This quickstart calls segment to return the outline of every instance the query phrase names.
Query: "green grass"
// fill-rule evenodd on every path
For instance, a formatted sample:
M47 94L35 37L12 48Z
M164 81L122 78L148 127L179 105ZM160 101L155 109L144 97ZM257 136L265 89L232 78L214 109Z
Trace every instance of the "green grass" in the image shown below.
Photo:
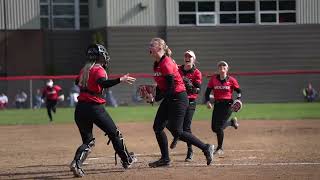
M244 104L244 108L239 113L235 114L239 119L253 119L266 120L270 119L275 120L286 120L309 119L320 119L320 103L276 103L272 104ZM48 123L48 119L46 109L43 108L34 110L28 109L19 110L11 109L0 111L0 125L19 124L44 124ZM115 122L152 122L156 113L158 106L131 106L129 107L107 108L107 110ZM73 123L73 118L74 108L57 108L57 114L54 114L54 123ZM210 120L211 118L212 110L207 109L204 105L198 105L197 110L194 116L194 120Z

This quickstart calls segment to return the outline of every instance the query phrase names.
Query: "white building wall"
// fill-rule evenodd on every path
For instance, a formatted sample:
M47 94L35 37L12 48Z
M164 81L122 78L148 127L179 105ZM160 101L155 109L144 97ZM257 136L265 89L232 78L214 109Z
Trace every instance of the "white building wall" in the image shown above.
M320 1L318 0L297 0L297 22L299 24L320 24Z
M161 26L165 25L166 12L165 7L165 0L108 0L107 3L108 7L107 8L107 24L109 27L116 26Z
M24 29L40 29L40 19L39 17L40 13L40 9L39 0L0 0L0 29L4 29L5 28L5 24L6 22L7 29L11 30ZM6 21L4 18L4 8L5 8L6 14ZM6 6L4 7L4 2Z

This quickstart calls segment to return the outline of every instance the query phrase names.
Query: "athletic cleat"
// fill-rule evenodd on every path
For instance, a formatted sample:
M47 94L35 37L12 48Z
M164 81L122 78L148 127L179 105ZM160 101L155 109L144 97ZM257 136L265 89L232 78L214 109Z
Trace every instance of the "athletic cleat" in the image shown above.
M225 154L224 153L223 149L219 148L218 150L217 148L214 152L214 156L215 155L221 156Z
M213 160L214 146L214 145L207 144L206 146L207 146L205 151L203 151L207 161L207 165L210 165L211 164Z
M187 155L185 161L186 162L191 162L193 159L193 151L192 150L188 150Z
M74 159L70 165L70 171L72 171L74 175L74 177L83 177L85 174L82 168L78 167L75 160Z
M159 160L149 163L149 167L153 168L160 167L165 167L170 166L170 164L171 160L169 159L159 159Z
M231 120L232 126L236 129L238 129L239 125L237 118L238 117L233 117Z
M174 149L176 146L178 142L178 139L176 138L174 138L170 145L170 149Z

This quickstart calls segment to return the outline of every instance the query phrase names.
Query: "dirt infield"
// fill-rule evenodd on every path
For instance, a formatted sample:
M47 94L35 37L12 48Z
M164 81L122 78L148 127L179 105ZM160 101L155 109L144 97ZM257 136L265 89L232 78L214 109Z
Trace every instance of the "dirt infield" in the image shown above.
M213 165L207 166L202 152L194 147L195 152L194 161L190 163L184 162L186 145L179 141L177 148L171 151L172 166L165 168L148 168L147 163L159 157L159 150L152 129L152 123L128 123L118 124L125 137L128 148L138 154L138 161L130 170L123 170L120 165L114 166L113 147L105 145L107 140L99 129L95 128L96 146L86 162L84 167L86 175L83 179L168 179L270 179L320 179L320 120L288 121L242 121L238 130L230 128L225 131L225 157L215 157ZM73 157L74 153L81 141L75 124L65 125L59 125L54 124L31 126L0 126L0 179L69 179L73 178L68 166ZM193 133L206 142L216 144L216 138L210 130L210 123L206 121L198 121L193 123ZM169 141L173 138L167 133Z

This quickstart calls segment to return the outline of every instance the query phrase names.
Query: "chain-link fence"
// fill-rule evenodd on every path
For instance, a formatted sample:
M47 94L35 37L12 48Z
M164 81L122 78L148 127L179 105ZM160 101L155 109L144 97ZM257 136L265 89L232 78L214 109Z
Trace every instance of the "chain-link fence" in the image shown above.
M256 103L267 102L303 102L304 100L302 90L309 85L307 83L312 83L314 89L318 92L320 91L320 71L305 72L290 72L246 73L238 73L234 75L238 80L242 90L243 98L243 102L252 102ZM75 76L27 76L23 77L14 77L0 78L0 94L5 94L8 98L7 108L17 108L17 94L23 91L27 96L26 101L22 103L21 108L37 108L39 99L42 90L45 86L45 82L49 79L53 79L55 85L58 85L62 87L65 98L64 102L59 102L59 106L70 107L74 106L74 82ZM137 105L145 103L137 96L136 91L137 87L142 84L153 84L154 82L152 76L148 74L130 74L138 79L133 85L122 83L109 88L109 91L105 91L105 96L107 100L107 105L114 106ZM202 90L198 98L198 104L204 101L204 93L210 77L203 76ZM119 77L117 75L110 77ZM319 96L317 100L319 101Z

